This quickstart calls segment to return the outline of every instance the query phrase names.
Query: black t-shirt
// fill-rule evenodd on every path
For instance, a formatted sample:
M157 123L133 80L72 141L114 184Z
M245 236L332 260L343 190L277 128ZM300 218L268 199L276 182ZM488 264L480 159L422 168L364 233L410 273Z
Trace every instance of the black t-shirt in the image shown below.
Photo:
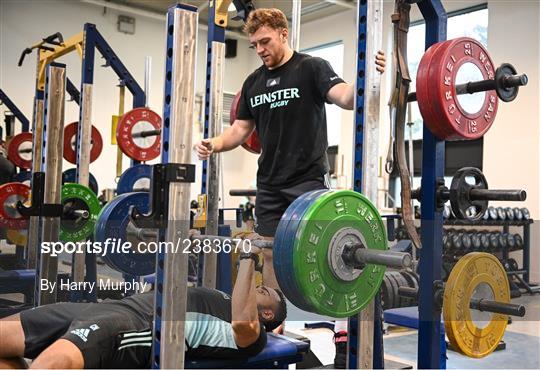
M187 346L186 357L223 358L240 358L254 356L264 349L267 339L264 327L261 323L260 334L256 342L246 348L238 347L235 342L231 323L232 317L231 297L221 291L199 287L189 287L188 291L186 317L185 338ZM117 302L131 308L149 322L149 328L152 327L154 304L154 291L141 294L134 295Z
M257 132L261 142L262 152L258 161L259 167L257 177L257 187L273 189L295 185L304 181L322 177L329 169L326 153L328 144L325 106L327 93L331 87L344 81L336 75L327 61L301 53L294 52L292 58L283 65L270 71L263 65L251 74L244 82L237 117L243 120L255 120Z

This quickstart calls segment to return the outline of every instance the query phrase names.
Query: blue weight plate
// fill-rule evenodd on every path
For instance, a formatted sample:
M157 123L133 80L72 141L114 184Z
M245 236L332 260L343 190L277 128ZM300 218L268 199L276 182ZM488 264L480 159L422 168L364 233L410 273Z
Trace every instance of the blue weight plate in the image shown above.
M136 182L142 179L148 178L150 182L152 174L152 166L144 164L133 166L124 171L120 177L117 186L117 194L120 194L137 191L144 191L139 189L134 189Z
M303 296L301 291L296 283L294 276L293 255L294 237L297 227L291 227L291 225L295 225L300 223L305 212L309 207L309 205L321 195L328 191L328 189L322 189L303 194L292 203L284 214L276 232L276 236L274 246L274 268L279 284L287 298L297 307L306 311L312 311L311 306Z
M94 234L94 240L104 246L105 241L109 238L109 247L103 259L112 268L127 274L138 276L148 275L155 272L155 254L151 253L137 253L136 245L133 245L128 253L122 253L117 246L128 242L126 231L127 225L129 221L129 211L131 206L137 207L140 211L144 213L148 212L149 202L149 193L145 192L135 192L122 194L116 197L103 208L98 217ZM115 246L114 250L110 248L111 243Z
M274 270L280 287L287 298L297 306L300 307L298 302L293 302L295 293L289 283L291 277L290 275L293 270L281 262L286 258L284 256L287 252L287 245L285 237L288 225L291 220L291 218L298 206L302 204L303 200L303 196L301 196L293 201L286 210L282 216L275 234L273 252Z
M30 186L31 178L32 176L31 171L22 171L13 175L12 179L14 182L18 182L25 183Z
M307 193L302 202L295 210L287 227L285 235L286 247L285 252L282 257L282 261L289 267L291 268L289 275L290 277L287 281L293 292L298 292L294 294L295 300L299 305L298 307L310 312L314 312L314 310L309 302L305 297L301 289L295 276L294 261L295 240L297 231L304 220L304 215L313 203L321 196L329 191L329 189L322 189Z
M72 168L67 170L62 173L62 184L69 183L76 183L76 168ZM96 195L100 195L98 193L99 189L97 181L95 177L90 173L89 180L89 187Z

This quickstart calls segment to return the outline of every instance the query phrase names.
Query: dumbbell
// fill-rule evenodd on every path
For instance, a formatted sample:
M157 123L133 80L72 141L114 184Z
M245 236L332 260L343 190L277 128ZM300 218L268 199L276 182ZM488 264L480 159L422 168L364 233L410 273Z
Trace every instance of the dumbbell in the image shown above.
M451 218L452 217L451 206L447 203L445 203L444 206L442 214L444 219L446 220Z
M514 235L509 233L504 233L502 234L504 241L505 239L506 246L510 251L515 249L516 244L515 242Z
M482 245L481 240L480 233L476 232L472 233L471 234L471 239L472 247L474 251L479 251L482 249Z
M518 207L514 207L513 210L515 220L517 220L519 221L523 219L523 214L520 208Z
M482 251L489 251L490 247L490 241L489 234L486 232L481 232L479 236L480 236L481 248Z
M515 234L514 236L516 248L516 250L522 249L524 244L523 241L523 240L520 234Z
M506 219L511 221L514 220L515 216L514 213L513 208L509 207L506 207L505 210L506 215Z
M504 208L502 207L498 207L496 208L497 214L497 216L499 220L505 220L506 218L506 213Z
M507 259L502 261L503 266L506 271L517 271L519 268L518 264L516 260L512 258Z
M529 220L530 218L530 214L528 209L526 208L521 208L521 210L523 217L524 220Z
M459 254L462 248L462 244L461 235L456 231L451 234L450 239L450 247L449 252L453 254Z
M448 249L448 239L449 241L448 233L443 233L442 239L443 253L445 253Z
M507 233L499 233L498 236L499 236L500 244L501 249L505 249L509 247Z
M488 207L489 219L492 220L497 220L498 218L497 209L495 207L489 206L491 207Z
M471 234L467 232L464 232L462 235L461 239L462 241L462 253L465 254L471 251L472 243L471 238Z
M489 234L489 242L490 240L489 252L492 253L496 251L500 248L500 240L498 234L499 233L492 232L490 233Z

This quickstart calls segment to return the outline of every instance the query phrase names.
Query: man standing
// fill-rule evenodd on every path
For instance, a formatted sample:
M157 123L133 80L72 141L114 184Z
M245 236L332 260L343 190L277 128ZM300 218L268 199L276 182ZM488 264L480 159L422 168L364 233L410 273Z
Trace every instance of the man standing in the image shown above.
M267 240L273 238L282 215L290 204L299 196L306 192L330 187L326 177L329 167L326 151L328 146L325 103L331 103L352 111L354 103L354 86L345 83L332 69L329 63L322 59L293 51L288 44L288 24L285 15L278 9L258 9L251 12L243 29L248 35L251 46L263 62L262 66L253 72L243 84L236 121L219 136L203 140L195 145L200 159L206 159L212 154L231 150L243 144L255 129L261 141L262 151L258 161L257 190L255 213L257 223L255 231ZM273 270L272 250L264 249L263 277L265 284L277 288L278 284ZM377 71L384 72L385 55L380 51L376 57Z

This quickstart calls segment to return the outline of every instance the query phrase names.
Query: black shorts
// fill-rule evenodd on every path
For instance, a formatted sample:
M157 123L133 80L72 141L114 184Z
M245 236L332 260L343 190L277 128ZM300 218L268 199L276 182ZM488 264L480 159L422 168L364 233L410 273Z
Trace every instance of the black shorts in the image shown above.
M302 194L310 191L329 188L326 177L322 177L318 179L306 181L288 188L273 190L265 189L258 187L256 197L256 203L255 210L256 222L255 231L262 236L273 237L283 214L291 203Z
M129 307L111 301L99 303L62 303L47 305L21 312L20 317L25 336L25 357L33 359L58 339L65 339L76 345L83 355L85 368L151 368L151 361L152 331L149 322L142 317Z

